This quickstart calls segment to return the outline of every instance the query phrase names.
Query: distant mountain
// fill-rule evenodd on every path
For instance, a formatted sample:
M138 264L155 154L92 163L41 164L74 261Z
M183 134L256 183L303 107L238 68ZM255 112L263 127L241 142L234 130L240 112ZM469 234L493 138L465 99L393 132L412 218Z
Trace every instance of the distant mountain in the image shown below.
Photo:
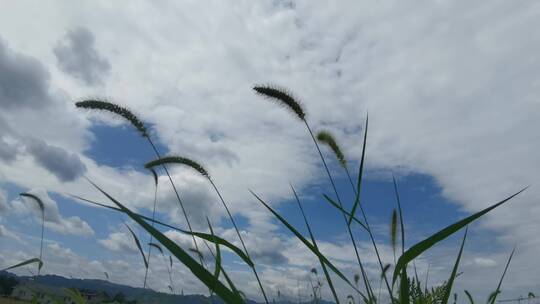
M119 293L124 294L127 300L135 300L139 303L181 304L209 304L208 297L203 295L176 295L158 292L149 289L137 288L119 284L112 283L108 281L95 279L71 279L56 275L43 275L38 278L37 283L55 287L83 289L106 292L108 295L113 296ZM14 277L21 282L33 280L33 277L25 276L20 276L4 271L0 271L0 276L5 276ZM220 299L214 296L211 303L216 304L224 304ZM277 304L298 304L298 302L285 301L275 302ZM332 304L334 303L322 300L319 304ZM246 304L260 304L257 302L248 300ZM302 304L307 304L310 302L305 302Z

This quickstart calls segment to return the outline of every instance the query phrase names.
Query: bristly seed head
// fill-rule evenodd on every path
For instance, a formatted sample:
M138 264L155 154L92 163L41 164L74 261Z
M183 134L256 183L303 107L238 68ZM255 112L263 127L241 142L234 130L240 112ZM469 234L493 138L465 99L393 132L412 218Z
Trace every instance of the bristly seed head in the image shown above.
M391 219L391 244L394 252L396 251L397 243L397 213L396 209L393 209Z
M336 141L330 132L326 131L320 131L317 135L317 140L322 143L326 145L328 145L335 155L339 162L343 167L346 167L346 160L343 153L342 152Z
M178 156L166 156L161 158L151 161L145 164L145 167L148 169L158 166L171 163L184 165L192 168L198 172L203 176L210 179L209 173L205 170L203 166L196 162L190 159L184 157Z
M282 105L289 109L297 116L302 120L305 120L305 113L302 107L298 101L289 93L285 89L274 86L266 85L264 86L255 86L253 89L259 94L269 98L273 100L277 100Z
M143 137L149 136L143 122L139 118L126 108L109 102L97 100L85 100L75 103L76 107L80 108L107 111L121 116L128 121L140 132Z

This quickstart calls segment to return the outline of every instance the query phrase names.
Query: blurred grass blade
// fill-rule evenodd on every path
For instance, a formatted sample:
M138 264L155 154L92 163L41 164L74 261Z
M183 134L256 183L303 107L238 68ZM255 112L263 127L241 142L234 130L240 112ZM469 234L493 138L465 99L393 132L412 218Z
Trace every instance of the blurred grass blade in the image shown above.
M355 196L355 201L352 209L349 216L348 225L351 225L351 223L355 214L355 212L360 202L361 187L364 164L366 145L367 140L368 122L368 116L366 116L366 120L362 152L357 181L357 190Z
M446 227L424 240L416 244L410 248L399 258L394 271L393 278L393 285L401 270L411 261L434 245L448 237L482 216L487 213L503 204L518 195L529 187L526 187L516 193L501 201L472 215Z
M493 304L495 303L496 298L501 291L500 288L502 284L504 278L506 274L507 270L515 252L515 249L517 248L514 247L509 257L505 266L505 268L501 277L498 284L497 288L494 293L490 303Z
M468 299L470 304L474 304L474 300L473 300L472 296L468 290L464 290L465 293Z
M254 265L250 258L239 248L228 241L219 237L218 236L200 232L192 232L185 230L179 228L145 216L137 213L131 212L140 218L153 223L158 224L163 226L177 231L188 235L192 235L202 239L206 240L215 244L217 243L221 245L226 247L231 250L237 255L247 264L251 267ZM82 200L95 205L120 212L124 212L122 209L100 203L74 195L70 195L70 196L80 200Z
M164 254L163 250L159 244L154 243L150 242L152 243L148 243L148 245L157 249L162 255Z
M402 270L401 274L400 287L400 299L399 303L402 304L409 304L410 300L410 293L409 295L410 290L409 285L409 281L406 269L407 269L406 264L405 266Z
M222 265L221 262L221 251L218 243L215 244L216 249L215 264L214 278L215 276L216 280L219 280L219 277ZM211 224L207 216L207 221L212 237L214 234L214 232Z
M12 269L35 263L39 263L39 264L38 268L41 269L43 265L43 262L38 258L33 258L17 264L1 270L2 271L6 271Z
M487 303L489 304L493 303L495 298L498 294L499 293L501 292L499 291L495 291L491 293L490 294L488 297Z
M86 302L84 298L79 292L78 290L69 288L65 288L65 290L69 295L72 300L77 304L86 304Z
M145 265L145 268L148 268L148 263L146 257L142 248L140 242L138 238L131 228L130 228L128 224L124 223L124 224L128 229L133 237L136 245L141 254L142 257Z
M362 294L330 261L318 250L307 240L291 225L280 215L267 204L259 197L253 191L249 190L252 195L262 204L281 222L311 251L321 260L337 275L343 280L352 288L358 293Z
M89 180L91 184L110 200L118 206L123 212L140 225L166 248L181 262L204 284L219 296L225 303L244 303L244 300L236 294L231 291L202 266L195 260L184 250L175 243L134 213L104 191L98 186Z
M318 247L316 240L313 234L310 226L308 222L303 209L299 198L292 184L290 185L298 205L308 230L311 239L314 247L317 250L319 250ZM335 301L336 301L336 304L340 303L335 289L332 281L325 264L322 259L318 258L330 288ZM314 268L312 270L316 275L316 269Z
M466 228L459 252L454 265L451 275L446 284L445 292L443 297L442 304L447 304L451 291L455 277L456 277L458 268L462 254L467 235L468 229L469 228Z
M333 206L342 212L346 215L350 217L352 215L347 211L345 210L341 207L333 200L328 196L325 194L323 194L323 197ZM351 218L363 228L367 231L368 229L366 225L357 218L357 217L354 216Z
M396 200L398 208L400 223L401 235L402 251L402 255L404 254L405 250L405 233L403 220L403 216L400 199L399 193L396 180L394 176L392 176L393 178L393 183Z

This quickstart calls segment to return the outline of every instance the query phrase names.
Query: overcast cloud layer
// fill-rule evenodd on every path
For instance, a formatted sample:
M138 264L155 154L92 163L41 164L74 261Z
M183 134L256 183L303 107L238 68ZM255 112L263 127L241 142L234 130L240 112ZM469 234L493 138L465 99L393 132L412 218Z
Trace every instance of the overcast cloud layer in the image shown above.
M95 139L88 128L95 120L116 125L121 122L75 110L72 101L89 96L103 96L132 108L154 127L152 134L171 150L202 160L225 195L234 214L248 218L251 243L261 250L253 253L261 263L276 266L263 268L264 283L294 295L297 278L305 278L310 267L317 264L295 241L278 234L269 214L255 205L246 188L254 189L274 204L290 196L288 181L301 188L321 182L323 176L305 130L290 114L253 94L252 85L270 82L287 87L304 102L312 126L329 128L338 136L351 160L360 155L362 122L369 110L370 124L367 165L372 178L387 178L389 170L401 174L422 173L433 177L446 198L456 202L458 208L468 212L477 211L529 185L533 186L502 210L480 222L498 245L483 256L472 251L456 288L478 290L479 296L493 290L493 283L481 278L496 278L512 245L519 245L506 285L510 292L521 293L538 288L540 242L536 234L540 229L540 191L536 185L540 178L540 36L534 32L540 27L540 1L509 2L429 1L406 2L340 1L324 4L311 1L264 1L161 3L157 6L135 1L126 6L102 2L54 2L41 7L22 1L0 3L0 183L64 194L67 184L71 192L94 198L99 197L80 176L85 174L107 186L110 192L121 199L129 197L130 207L151 209L153 191L151 177L131 168L111 168L84 155ZM203 228L206 214L216 222L225 215L204 179L187 170L172 170L198 226ZM94 260L50 240L49 249L69 258L73 265L89 264L87 277L101 277L104 269L127 270L126 264L115 260ZM52 198L47 222L53 230L68 226L82 236L94 233L82 217L61 217ZM321 246L344 267L352 267L352 251L347 244L329 241ZM99 241L104 248L137 256L118 231L111 229L110 237ZM160 190L160 198L172 221L181 216L169 188ZM22 259L24 251L9 255L3 247L0 256L2 265ZM68 274L67 264L52 262L47 271ZM187 280L183 289L206 292L198 283ZM22 238L0 224L0 237ZM454 252L440 249L431 262L443 260ZM434 269L434 280L444 280L449 269ZM112 281L134 284L135 273ZM238 271L239 280L252 281L248 271ZM234 241L234 233L221 226L216 228ZM7 204L0 194L0 211L4 217ZM291 284L282 284L281 273L288 273ZM271 248L289 248L282 256ZM372 260L371 269L376 275L376 263ZM20 213L37 211L18 209Z

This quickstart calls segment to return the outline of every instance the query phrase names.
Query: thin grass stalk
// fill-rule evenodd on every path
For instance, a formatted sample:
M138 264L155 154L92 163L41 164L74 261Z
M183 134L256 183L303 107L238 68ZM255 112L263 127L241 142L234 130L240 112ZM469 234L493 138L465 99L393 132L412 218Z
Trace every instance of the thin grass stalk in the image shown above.
M193 230L183 203L178 192L176 187L168 170L166 166L167 165L162 165L162 167L166 173L180 206L185 219L189 230L192 235L192 239L196 250L199 250L195 237L193 234ZM150 137L151 136L145 136L148 141L157 157L157 158L161 158L161 156L159 152ZM208 267L201 257L199 257L202 266L203 264L206 269Z
M382 274L382 279L384 279L391 301L394 302L393 297L393 292L388 281L382 260L372 232L364 209L361 203L359 201L358 206L362 214L367 230L369 236L375 251L376 255ZM351 182L352 189L356 196L360 195L359 190L358 192L353 183ZM347 175L349 176L349 180L353 181L352 180L348 170L346 170ZM359 197L356 199L360 200ZM366 127L367 129L367 124Z
M492 301L491 299L490 304L494 304L498 295L501 291L500 288L502 284L504 278L508 269L510 263L512 259L516 249L516 247L514 247L508 259L503 272L493 296Z
M361 261L356 243L346 216L343 212L342 212L348 232L352 242L355 252L356 257L358 262L367 292L370 298L374 298L373 290L372 290L364 268ZM314 143L322 162L326 172L330 181L338 202L341 208L344 208L342 203L333 178L326 163L325 159L322 153L315 137L309 125L305 119L303 121Z
M157 177L156 173L152 168L152 173L154 177L155 183L155 188L154 199L152 217L152 222L151 224L154 229L155 220L155 216L157 203L157 194L158 188ZM151 253L152 248L151 244L153 240L153 236L151 234L150 236L150 240L148 246L148 257L147 262L148 260L148 266L145 271L145 274L143 288L146 288L147 278L150 265Z
M319 249L315 238L313 234L302 206L300 202L299 198L293 186L291 184L291 188L295 197L300 210L311 238L313 245L318 252L320 250ZM319 261L322 268L330 288L336 302L336 304L339 304L340 302L334 287L332 281L325 264L320 258Z
M207 176L207 178L212 186L216 192L226 211L230 220L233 225L237 235L240 241L245 252L247 257L251 260L251 258L248 251L244 241L240 233L237 225L229 209L220 192L214 182L210 177L211 176ZM266 304L269 304L269 302L261 281L259 277L254 263L251 267L254 274L258 283L260 289L262 293L265 300Z

